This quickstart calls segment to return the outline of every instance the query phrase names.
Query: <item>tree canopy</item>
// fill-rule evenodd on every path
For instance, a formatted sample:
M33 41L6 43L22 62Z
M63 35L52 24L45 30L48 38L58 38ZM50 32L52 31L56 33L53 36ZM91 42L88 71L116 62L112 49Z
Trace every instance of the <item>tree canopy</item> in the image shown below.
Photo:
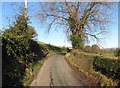
M67 34L68 39L72 42L73 49L74 48L78 48L82 49L84 47L84 43L87 41L89 41L89 37L93 37L98 40L99 40L99 35L106 31L108 22L110 22L110 15L109 17L110 12L109 12L114 4L115 3L101 2L51 2L47 3L40 3L40 9L37 14L37 16L41 21L41 23L46 23L44 24L48 25L48 31L53 27L51 26L57 27L64 26L65 29Z

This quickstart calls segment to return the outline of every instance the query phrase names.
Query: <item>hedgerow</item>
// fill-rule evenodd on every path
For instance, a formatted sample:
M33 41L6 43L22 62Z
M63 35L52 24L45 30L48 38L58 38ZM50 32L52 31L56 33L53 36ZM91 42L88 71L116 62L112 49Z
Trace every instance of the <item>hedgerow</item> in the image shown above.
M45 47L39 45L37 42L32 39L33 38L35 37L35 32L34 28L28 25L28 18L25 18L24 14L22 15L18 15L18 19L17 17L15 24L13 26L9 26L9 28L4 31L2 35L2 73L3 71L2 80L2 85L5 86L14 86L23 85L22 80L22 78L23 80L25 75L26 69L31 69L30 64L34 62L36 62L44 57L48 52L46 49L42 49Z
M97 71L99 71L104 74L111 78L115 79L120 80L120 60L118 60L106 58L95 57L94 61L93 62L94 69Z
M114 86L119 86L119 80L120 76L117 75L120 75L120 73L118 72L120 72L119 68L120 68L119 62L118 62L116 63L117 62L113 61L114 64L115 62L116 64L113 65L111 62L113 62L111 61L111 59L109 64L109 60L106 62L102 62L99 58L99 60L96 59L95 61L95 57L99 55L95 54L86 53L78 50L70 50L72 51L66 54L66 59L81 72L89 78L92 79L98 83L98 85L103 87ZM107 76L107 74L112 73L108 70L108 73L106 74L103 74L100 70L100 69L96 69L95 65L98 66L100 66L96 68L101 68L103 70L102 68L111 67L112 67L113 71L116 71L116 75L115 77L114 75L114 79L110 77ZM93 84L92 86L94 86ZM116 77L116 80L115 78Z

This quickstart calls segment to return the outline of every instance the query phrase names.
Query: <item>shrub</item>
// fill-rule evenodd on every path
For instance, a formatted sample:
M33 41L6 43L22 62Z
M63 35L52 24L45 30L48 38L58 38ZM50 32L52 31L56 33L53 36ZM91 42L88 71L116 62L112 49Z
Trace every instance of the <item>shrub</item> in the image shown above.
M66 54L66 59L81 72L87 76L89 79L89 77L94 80L98 83L98 85L106 87L107 86L117 86L119 85L119 81L118 77L120 77L120 75L118 75L120 71L119 66L120 68L120 65L117 65L120 63L115 64L112 69L116 72L116 76L115 75L114 78L116 77L116 79L118 80L114 80L111 78L109 78L105 75L100 72L101 71L97 69L96 70L94 66L96 65L100 65L98 63L102 64L103 67L100 68L111 66L113 66L109 63L108 62L108 61L104 63L102 61L101 63L95 59L94 60L95 55L86 53L84 52L79 52L76 50L72 50L71 52ZM96 58L98 58L97 56Z
M119 79L120 81L120 61L118 60L111 59L105 58L95 57L93 64L95 70L98 71L99 71L104 74L108 76L109 77L113 78L114 79Z
M91 46L91 51L92 53L96 53L96 54L100 52L100 49L98 45L95 44Z
M119 58L120 54L120 48L118 48L114 51L114 55L117 57L118 56Z
M88 45L84 47L84 51L87 52L91 52L91 47Z
M33 38L35 33L34 28L33 28L29 26L28 28L27 22L27 18L24 17L24 15L19 15L14 25L9 27L9 28L4 31L2 35L2 60L3 58L2 63L3 71L2 75L3 74L2 78L3 77L2 83L4 83L1 85L5 86L22 85L21 79L22 80L23 78L25 73L25 69L27 68L29 63L33 61L33 58L35 58L37 53L33 50L32 49L31 43L32 45L33 41L30 39ZM33 46L35 49L38 45L34 46L36 47ZM35 45L35 42L34 43Z

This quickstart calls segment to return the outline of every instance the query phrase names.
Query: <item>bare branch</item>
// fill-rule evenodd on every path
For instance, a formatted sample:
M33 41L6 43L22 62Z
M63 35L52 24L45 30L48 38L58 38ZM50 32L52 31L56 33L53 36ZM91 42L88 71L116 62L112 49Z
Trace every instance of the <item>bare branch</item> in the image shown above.
M53 20L48 26L48 34L53 24L56 20L57 19L53 19Z
M70 3L68 2L66 2L67 9L71 18L73 16L73 14L70 8Z
M61 18L67 21L68 19L64 17L56 15L50 14L45 14L48 16L56 17L57 18Z
M97 40L99 40L99 39L95 34L85 33L85 34L93 37Z
M49 19L50 20L48 29L50 30L52 25L57 25L59 26L64 25L67 33L68 33L69 37L74 34L77 35L79 35L81 38L86 39L90 36L94 37L95 39L99 39L98 36L107 30L107 25L110 21L110 15L106 12L108 11L112 8L112 4L111 3L97 2L65 2L57 2L55 3L48 3L50 4L45 3L46 5L43 4L43 7L45 8L40 8L44 10L43 11L39 11L40 15L42 16L41 19L45 18L47 18L43 20L45 20Z

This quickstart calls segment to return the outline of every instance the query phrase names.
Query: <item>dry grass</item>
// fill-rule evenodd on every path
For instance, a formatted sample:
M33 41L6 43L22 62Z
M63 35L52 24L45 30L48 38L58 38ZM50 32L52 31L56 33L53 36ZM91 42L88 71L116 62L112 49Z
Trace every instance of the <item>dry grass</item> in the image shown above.
M43 64L45 62L46 58L43 59L38 61L39 62L33 63L32 64L32 68L26 68L24 79L22 80L23 86L28 86L31 82L36 76L37 74L40 69L40 68Z
M66 57L69 62L73 65L78 68L80 72L81 72L87 76L92 78L101 86L117 86L117 81L113 81L112 79L108 78L104 75L99 72L96 72L93 68L93 57L97 55L93 54L81 52L77 53L79 51L74 50L72 51L71 52L66 54Z

